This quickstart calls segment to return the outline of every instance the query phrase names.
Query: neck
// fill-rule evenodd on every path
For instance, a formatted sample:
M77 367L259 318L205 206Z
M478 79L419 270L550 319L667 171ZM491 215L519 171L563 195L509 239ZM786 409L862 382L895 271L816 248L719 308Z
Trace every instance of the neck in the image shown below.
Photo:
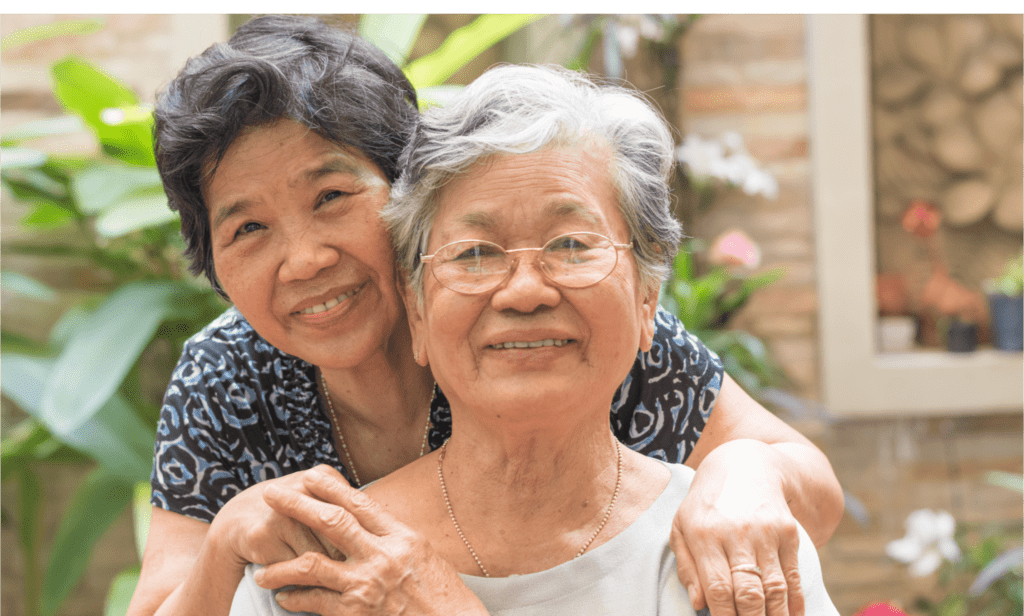
M503 434L488 440L461 423L446 448L443 464L444 483L456 522L481 561L465 558L469 551L459 537L454 537L452 548L462 560L464 572L481 575L484 568L489 575L505 575L543 570L574 558L583 548L600 544L595 534L617 510L608 508L619 484L620 468L617 444L604 419L603 427L583 431L573 431L562 439L543 432L527 436Z
M331 417L326 398L324 408L335 431L335 443L343 464L350 467L337 436L339 427L361 484L376 480L420 457L433 388L433 379L429 371L413 362L410 343L390 345L351 368L340 369L320 368L327 392L335 417Z

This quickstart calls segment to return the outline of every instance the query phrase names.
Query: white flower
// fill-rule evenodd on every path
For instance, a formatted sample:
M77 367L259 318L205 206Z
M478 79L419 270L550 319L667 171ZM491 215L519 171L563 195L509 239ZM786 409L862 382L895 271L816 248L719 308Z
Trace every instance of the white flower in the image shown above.
M903 538L890 542L886 548L886 553L895 560L910 565L909 570L912 576L919 577L930 575L941 565L943 559L956 563L960 558L960 549L953 538L956 522L952 515L945 511L933 511L929 509L921 509L910 513L905 522L906 534Z
M686 166L688 176L700 182L713 178L732 186L739 187L747 194L752 196L760 194L769 199L775 199L778 195L778 185L774 177L759 168L756 162L745 149L742 138L738 133L730 131L722 135L720 140L706 140L694 134L689 134L675 152L676 160Z

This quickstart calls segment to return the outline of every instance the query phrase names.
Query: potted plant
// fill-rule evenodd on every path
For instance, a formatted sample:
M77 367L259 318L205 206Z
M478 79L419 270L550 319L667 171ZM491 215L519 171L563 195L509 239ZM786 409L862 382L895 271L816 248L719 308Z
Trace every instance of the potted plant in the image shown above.
M888 272L879 274L876 278L876 299L879 316L877 326L877 342L879 351L886 353L910 351L914 347L917 330L917 321L910 311L911 297L906 277L897 273Z
M1008 351L1021 351L1024 346L1024 299L1024 253L1008 264L1002 275L998 278L986 281L985 287L990 309L992 338L995 348Z
M928 253L932 274L921 293L920 303L923 318L937 316L936 322L939 333L945 340L947 349L952 352L969 352L975 350L978 342L979 329L987 323L988 316L986 303L980 292L969 289L952 277L939 249L939 239L936 234L941 223L941 213L932 203L922 200L913 200L902 218L902 227L909 233L923 240Z

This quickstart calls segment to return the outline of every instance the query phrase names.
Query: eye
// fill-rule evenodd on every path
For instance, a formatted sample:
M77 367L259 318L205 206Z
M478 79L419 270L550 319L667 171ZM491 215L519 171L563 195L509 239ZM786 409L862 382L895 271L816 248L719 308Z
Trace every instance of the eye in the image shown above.
M339 190L332 190L323 194L318 203L318 206L337 199L350 194Z
M479 260L484 258L500 256L500 251L497 246L481 243L479 244L470 244L455 246L453 248L452 255L449 260L454 261Z
M262 224L255 222L250 221L245 223L239 227L235 234L235 237L240 237L238 236L249 234L264 228Z
M569 251L569 252L587 250L589 246L581 237L577 236L566 235L555 239L547 247L548 251L554 252Z

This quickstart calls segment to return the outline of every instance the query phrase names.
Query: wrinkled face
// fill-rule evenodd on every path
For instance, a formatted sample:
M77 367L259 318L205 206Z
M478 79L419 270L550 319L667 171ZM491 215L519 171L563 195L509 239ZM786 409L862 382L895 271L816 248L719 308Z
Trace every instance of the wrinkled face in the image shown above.
M460 294L441 285L428 271L424 275L424 303L419 309L412 294L407 294L414 341L421 363L428 361L435 377L454 407L468 407L493 417L508 413L504 420L549 422L560 415L551 410L604 405L605 423L608 404L632 365L638 350L650 348L658 289L640 289L636 265L630 250L620 250L614 271L594 286L578 289L562 288L544 278L530 252L525 252L510 278L493 290L479 295ZM610 155L606 147L548 149L534 154L497 157L445 185L438 195L439 208L429 241L428 254L448 243L468 239L485 240L512 249L539 247L558 235L582 231L602 234L619 244L630 243L628 228L620 212L610 177ZM535 343L524 349L507 343Z
M229 148L203 192L209 209L213 258L218 278L231 300L259 334L280 350L325 368L342 368L356 365L385 344L405 313L394 285L393 259L389 238L377 214L388 199L390 186L378 167L361 154L338 147L295 122L284 120L243 133Z

